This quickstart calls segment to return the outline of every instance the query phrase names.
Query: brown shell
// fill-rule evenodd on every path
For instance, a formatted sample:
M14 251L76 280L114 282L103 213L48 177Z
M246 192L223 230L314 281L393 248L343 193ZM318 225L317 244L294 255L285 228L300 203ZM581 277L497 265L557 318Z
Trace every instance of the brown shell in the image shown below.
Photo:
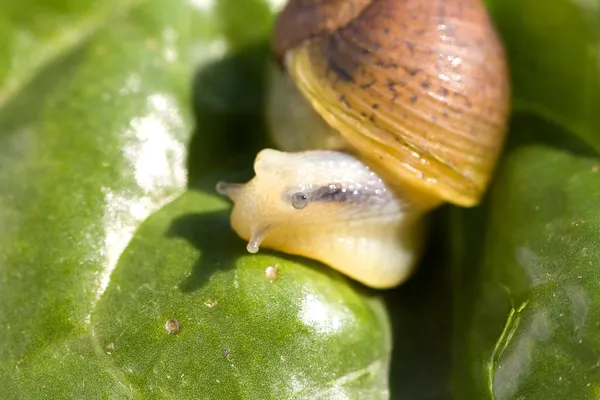
M301 92L308 98L318 113L345 137L351 147L374 166L386 172L394 180L432 197L464 206L477 205L485 190L503 145L509 112L510 87L504 49L481 0L291 0L278 18L273 39L273 52L282 59Z

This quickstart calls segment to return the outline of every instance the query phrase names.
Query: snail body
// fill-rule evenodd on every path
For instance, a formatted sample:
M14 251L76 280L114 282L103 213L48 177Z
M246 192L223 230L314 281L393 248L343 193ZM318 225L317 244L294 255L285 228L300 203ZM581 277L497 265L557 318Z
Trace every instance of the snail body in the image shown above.
M266 148L258 154L255 164L255 177L246 184L218 183L217 192L231 198L235 203L231 218L233 229L242 237L249 241L247 247L249 252L256 253L261 245L288 253L309 257L334 267L341 272L372 287L392 287L405 279L411 268L397 268L412 265L416 262L416 248L420 243L421 222L411 210L412 205L395 195L381 178L355 157L342 152L317 150L289 153Z
M396 286L409 276L419 258L422 247L424 214L444 203L470 207L478 204L485 192L506 136L510 94L509 79L503 47L481 0L291 0L279 15L274 31L272 46L274 55L284 68L288 81L319 121L298 140L275 136L285 153L269 149L259 153L255 163L256 177L246 185L219 183L218 191L234 200L231 223L238 235L250 241L249 251L257 250L260 243L266 247L319 260L367 285L380 288ZM322 195L328 188L346 190L346 196L335 195L327 201L312 199L314 189ZM303 208L295 208L287 196L293 191L306 194L309 203ZM285 110L285 97L277 110Z

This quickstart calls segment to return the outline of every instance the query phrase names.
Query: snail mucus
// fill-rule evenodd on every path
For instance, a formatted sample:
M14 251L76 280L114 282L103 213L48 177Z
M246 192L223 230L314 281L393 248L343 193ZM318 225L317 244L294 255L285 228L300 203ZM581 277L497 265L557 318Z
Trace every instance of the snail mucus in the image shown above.
M422 254L426 214L445 202L464 207L477 206L486 190L506 137L510 103L509 75L503 45L481 0L291 0L280 13L273 31L272 50L283 72L276 76L273 92L277 94L270 109L274 140L279 150L264 149L257 155L254 167L255 177L245 184L219 182L216 191L232 199L231 225L239 236L248 241L248 252L257 252L260 246L317 260L368 286L381 289L397 286L410 276ZM311 112L315 120L300 127L282 128L287 123L303 118ZM290 93L280 97L281 86Z

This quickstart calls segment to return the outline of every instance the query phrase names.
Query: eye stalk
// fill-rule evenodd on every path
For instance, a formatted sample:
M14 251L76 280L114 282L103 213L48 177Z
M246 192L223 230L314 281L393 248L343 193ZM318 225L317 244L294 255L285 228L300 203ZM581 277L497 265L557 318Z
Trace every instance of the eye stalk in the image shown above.
M216 190L218 194L225 196L235 201L235 200L243 188L243 184L235 183L228 183L223 181L219 181L216 186Z

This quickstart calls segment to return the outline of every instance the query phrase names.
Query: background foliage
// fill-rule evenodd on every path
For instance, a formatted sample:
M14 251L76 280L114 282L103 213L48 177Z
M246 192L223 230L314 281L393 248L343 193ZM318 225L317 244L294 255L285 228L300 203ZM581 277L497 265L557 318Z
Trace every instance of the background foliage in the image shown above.
M4 399L45 398L312 398L334 396L422 399L593 399L600 394L599 236L600 171L599 66L600 5L595 1L553 0L487 0L489 7L507 46L513 80L514 101L509 142L495 181L483 206L468 210L446 206L433 215L434 230L427 255L416 277L398 289L376 294L313 262L268 252L250 256L228 226L228 203L214 195L216 179L247 179L256 152L267 144L264 108L269 55L266 41L277 4L263 0L115 1L25 0L0 2L0 327L0 397ZM265 281L264 268L277 263L281 268L280 280ZM181 331L169 336L164 326L169 317L178 319Z

